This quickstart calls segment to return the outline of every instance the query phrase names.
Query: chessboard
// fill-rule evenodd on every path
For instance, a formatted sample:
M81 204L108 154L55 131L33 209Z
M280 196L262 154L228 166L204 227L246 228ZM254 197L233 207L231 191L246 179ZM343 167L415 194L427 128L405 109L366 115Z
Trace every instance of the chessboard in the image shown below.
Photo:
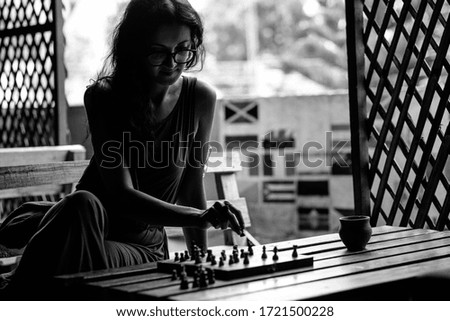
M203 273L213 274L216 279L223 280L230 280L238 278L265 274L313 265L313 257L305 255L298 254L296 246L290 250L278 251L275 246L271 251L266 251L266 246L250 247L239 247L235 245L232 249L219 251L215 253L209 249L205 253L198 248L194 248L191 257L188 251L175 253L173 259L166 260L157 262L158 271L166 273L171 273L178 277L184 273L190 276Z

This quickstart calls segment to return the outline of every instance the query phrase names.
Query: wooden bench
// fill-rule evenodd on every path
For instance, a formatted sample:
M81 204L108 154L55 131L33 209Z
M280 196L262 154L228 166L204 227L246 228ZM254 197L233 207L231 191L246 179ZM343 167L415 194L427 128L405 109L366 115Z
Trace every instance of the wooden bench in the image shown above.
M27 196L32 196L44 194L67 194L73 191L75 185L81 176L89 161L84 159L86 150L80 145L71 145L67 146L0 149L0 199ZM206 191L216 190L215 199L207 201L209 207L217 200L227 199L242 211L246 227L250 226L250 218L245 199L239 196L236 178L236 173L241 170L239 153L226 156L211 156L208 163L206 178ZM228 245L236 244L236 239L230 229L224 231L225 238L224 243ZM245 241L255 245L259 244L255 238L246 230L246 236ZM178 232L168 227L169 238L174 238L178 236Z
M7 199L20 199L24 197L38 197L43 200L54 200L72 192L85 167L89 161L85 161L86 149L81 145L62 145L60 146L30 147L18 148L0 148L0 215L3 211L3 201ZM0 273L7 272L13 268L17 263L20 256L7 257L0 258Z
M88 163L85 159L86 149L81 145L64 145L60 146L31 147L21 148L4 148L0 149L0 199L45 195L60 194L66 194L71 192Z

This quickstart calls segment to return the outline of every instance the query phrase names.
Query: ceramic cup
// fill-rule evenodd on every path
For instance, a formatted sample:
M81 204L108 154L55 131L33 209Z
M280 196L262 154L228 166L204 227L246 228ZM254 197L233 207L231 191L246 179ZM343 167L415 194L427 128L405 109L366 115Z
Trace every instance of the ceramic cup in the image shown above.
M349 251L359 251L365 249L366 246L371 237L372 233L372 229L370 225L370 217L361 215L354 215L348 216L340 217L340 224L339 235L342 241Z

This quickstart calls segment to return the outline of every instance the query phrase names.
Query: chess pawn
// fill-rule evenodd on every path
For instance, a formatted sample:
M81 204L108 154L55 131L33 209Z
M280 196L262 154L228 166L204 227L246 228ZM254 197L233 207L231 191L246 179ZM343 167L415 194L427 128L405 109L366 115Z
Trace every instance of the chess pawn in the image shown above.
M180 261L179 260L179 253L177 252L175 252L174 262Z
M209 286L208 285L207 276L207 272L206 270L202 270L200 274L199 275L199 285L201 288Z
M180 289L183 290L189 289L189 283L187 279L187 277L182 277L181 280L180 285Z
M267 259L266 247L264 245L262 249L263 249L263 251L261 257L263 260L266 259Z
M249 263L249 253L247 252L245 253L244 254L244 262L243 260L244 265L248 265Z
M193 280L192 287L193 288L199 287L199 279L198 281L199 276L197 271L195 271L193 276Z
M239 263L240 261L239 256L237 251L235 251L233 255L233 259L234 263Z
M195 255L195 264L199 264L202 263L202 259L201 258L200 253L197 252Z
M293 247L292 257L295 258L299 257L298 256L297 247L299 246L295 245Z
M192 241L191 244L191 253L195 253L195 252L197 248L196 242L194 241Z
M251 245L249 245L248 248L248 252L251 257L254 253L253 250L253 246Z
M172 281L177 280L178 278L178 274L176 269L173 269L172 274Z
M244 249L239 250L241 251L240 258L244 258L245 256Z
M221 256L224 261L227 259L225 250L222 250L221 252Z
M186 261L188 261L190 259L189 252L186 250L185 249L184 256Z
M277 247L275 246L273 249L274 254L272 258L274 261L278 260L279 258L277 253L278 251Z
M221 267L225 264L224 263L223 257L220 257L219 260L219 267Z
M212 251L213 250L207 250L207 253L206 262L210 262L211 261Z
M208 281L210 285L215 283L215 274L214 270L210 269L206 270L208 271Z
M183 264L180 274L180 279L187 278L187 275L186 270L184 265Z
M182 253L180 253L180 262L184 262L185 260L184 254Z
M213 255L211 255L211 265L213 266L217 264L216 257Z
M234 259L233 255L230 255L229 258L229 265L235 264L234 263Z

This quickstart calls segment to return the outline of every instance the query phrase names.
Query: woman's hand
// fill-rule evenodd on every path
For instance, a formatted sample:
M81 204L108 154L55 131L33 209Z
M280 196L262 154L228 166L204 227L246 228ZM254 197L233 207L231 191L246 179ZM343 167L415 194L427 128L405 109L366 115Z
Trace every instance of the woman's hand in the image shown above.
M223 203L219 202L215 202L213 206L206 210L202 215L203 218L216 229L225 229L229 227L240 236L244 236L244 222L241 211L236 208L229 201L224 201Z

